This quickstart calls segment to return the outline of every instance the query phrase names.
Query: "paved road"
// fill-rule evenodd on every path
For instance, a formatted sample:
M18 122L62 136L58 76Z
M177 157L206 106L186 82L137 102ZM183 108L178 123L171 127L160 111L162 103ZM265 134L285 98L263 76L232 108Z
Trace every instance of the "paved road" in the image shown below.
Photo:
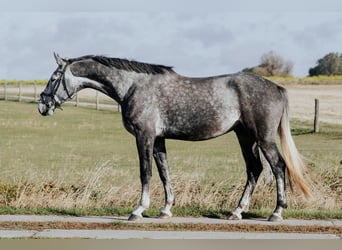
M71 230L51 229L39 230L0 230L0 238L84 238L107 239L342 239L342 235L328 234L321 234L317 233L313 234L283 233L252 233L230 232L217 232L171 231L147 231L125 230ZM262 219L257 219L238 221L231 221L219 219L203 218L179 218L179 217L163 220L151 218L145 218L138 222L127 222L126 218L118 217L77 217L55 216L18 215L17 215L0 215L0 229L1 227L1 222L68 222L91 223L112 223L116 222L129 223L183 223L240 224L277 225L300 226L333 226L342 227L342 220L321 221L319 220L286 220L282 222L271 223Z
M178 231L146 231L124 230L58 230L53 230L34 231L22 230L0 230L0 237L3 238L74 238L101 239L342 239L338 235L328 234L307 234L285 233L250 233L228 232L190 232L186 231L182 232Z

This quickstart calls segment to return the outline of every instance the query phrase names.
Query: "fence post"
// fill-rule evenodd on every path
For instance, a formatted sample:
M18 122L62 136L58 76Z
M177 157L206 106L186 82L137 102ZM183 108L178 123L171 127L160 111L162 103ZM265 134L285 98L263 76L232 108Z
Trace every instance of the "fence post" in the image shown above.
M76 95L76 99L75 106L78 107L79 103L79 96L77 92Z
M5 83L4 86L4 99L7 100L8 99L7 94L7 83Z
M34 102L37 102L37 87L35 83L34 86Z
M23 101L22 100L22 85L23 84L19 83L19 102Z
M99 93L100 92L96 91L96 109L99 110Z
M315 99L315 108L314 123L314 133L318 133L319 131L319 99Z

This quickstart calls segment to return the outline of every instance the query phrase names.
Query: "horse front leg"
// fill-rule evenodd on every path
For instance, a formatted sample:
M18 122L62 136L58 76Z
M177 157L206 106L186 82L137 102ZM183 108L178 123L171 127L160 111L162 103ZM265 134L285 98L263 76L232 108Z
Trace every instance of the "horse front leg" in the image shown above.
M158 169L159 175L164 187L165 197L165 205L161 212L159 216L159 218L168 218L172 217L171 208L174 202L174 197L171 184L170 182L169 167L167 160L167 157L165 145L165 139L163 138L157 138L155 142L154 147L153 155Z
M154 138L144 135L140 136L136 136L136 142L138 150L139 157L140 171L140 177L142 188L141 197L138 208L134 210L128 219L130 221L135 221L140 219L143 217L142 214L145 210L149 208L150 202L150 195L149 184L152 174L152 154L153 150Z

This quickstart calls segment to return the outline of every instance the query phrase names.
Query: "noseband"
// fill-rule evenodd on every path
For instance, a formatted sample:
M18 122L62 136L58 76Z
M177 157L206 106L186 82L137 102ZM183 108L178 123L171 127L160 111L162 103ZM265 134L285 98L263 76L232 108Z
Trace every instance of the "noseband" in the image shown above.
M49 107L53 106L54 104L56 108L60 108L61 104L61 102L59 98L57 97L56 96L57 91L61 83L62 83L64 90L70 100L72 97L67 88L65 81L65 76L66 66L62 68L64 69L57 69L55 73L59 74L58 78L52 81L51 84L52 85L49 89L49 91L52 87L52 91L50 93L46 93L45 91L41 93L41 99L42 103L43 103Z

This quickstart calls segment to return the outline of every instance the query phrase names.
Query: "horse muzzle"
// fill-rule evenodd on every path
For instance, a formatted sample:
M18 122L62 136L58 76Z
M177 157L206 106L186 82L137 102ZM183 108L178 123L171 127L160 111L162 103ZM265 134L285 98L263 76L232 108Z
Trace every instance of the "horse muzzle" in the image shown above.
M54 114L55 106L53 103L44 103L40 100L38 104L38 110L41 115L46 116L50 116Z

